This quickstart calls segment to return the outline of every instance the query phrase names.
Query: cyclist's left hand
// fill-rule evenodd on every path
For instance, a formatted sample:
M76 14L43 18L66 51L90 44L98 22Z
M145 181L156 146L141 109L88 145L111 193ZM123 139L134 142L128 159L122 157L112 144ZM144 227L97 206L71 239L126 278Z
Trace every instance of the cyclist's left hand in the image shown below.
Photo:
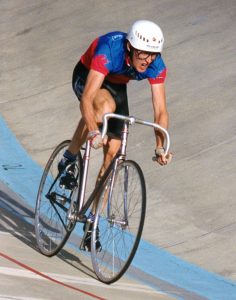
M172 153L168 153L166 156L163 154L158 157L157 156L157 161L160 165L164 166L162 165L166 165L170 163L173 157L173 154Z
M164 152L165 152L163 148L159 148L155 150L156 157L156 161L161 165L163 166L169 164L171 161L173 157L173 153L167 153L165 156Z

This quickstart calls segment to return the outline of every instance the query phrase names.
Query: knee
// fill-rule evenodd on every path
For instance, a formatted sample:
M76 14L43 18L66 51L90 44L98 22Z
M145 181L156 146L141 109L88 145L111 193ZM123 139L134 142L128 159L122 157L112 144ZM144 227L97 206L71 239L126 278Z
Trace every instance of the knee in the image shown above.
M115 111L116 109L116 105L114 100L110 93L106 90L105 89L101 89L96 96L94 102L94 109L97 121L98 122L102 122L102 118L105 113L110 113Z
M105 145L104 152L105 158L107 161L111 161L114 158L120 147L120 143L121 143L119 139L112 139L108 138L107 144Z
M105 113L109 113L113 112L112 113L116 110L116 106L114 101L112 100L113 101L109 100L105 100L107 101L104 101L103 107L102 111L103 109L103 114Z

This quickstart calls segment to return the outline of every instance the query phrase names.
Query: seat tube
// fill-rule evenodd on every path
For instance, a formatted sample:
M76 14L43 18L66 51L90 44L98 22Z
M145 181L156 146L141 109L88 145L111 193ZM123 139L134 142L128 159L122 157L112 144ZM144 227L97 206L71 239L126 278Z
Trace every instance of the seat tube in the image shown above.
M121 154L125 159L126 155L127 142L129 131L129 122L127 121L125 121L122 133L121 150ZM123 197L124 205L124 213L125 221L127 221L127 198L128 180L128 166L125 167L124 180L124 199Z
M124 124L122 132L121 143L120 154L125 157L126 155L127 140L129 131L129 123L128 121L124 121Z
M126 222L128 222L127 204L128 187L128 182L129 178L128 173L129 173L129 169L128 165L125 166L124 179L124 196L123 201L124 199L124 217Z
M83 206L85 194L87 180L88 172L89 163L91 147L90 141L87 141L86 143L86 147L83 159L84 165L82 179L81 187L80 191L79 202L79 212L80 212Z

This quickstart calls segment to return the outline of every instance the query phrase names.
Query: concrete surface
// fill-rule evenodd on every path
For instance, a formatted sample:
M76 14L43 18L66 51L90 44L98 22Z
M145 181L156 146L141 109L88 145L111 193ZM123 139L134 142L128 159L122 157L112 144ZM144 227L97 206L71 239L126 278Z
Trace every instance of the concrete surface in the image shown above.
M146 298L151 299L169 300L174 299L162 292L159 292L143 284L139 283L127 278L123 278L116 283L110 286L99 283L92 269L91 260L89 255L85 256L81 254L78 245L74 248L69 248L65 247L58 256L50 258L44 256L38 252L35 239L33 221L34 212L32 208L24 203L22 199L2 184L0 183L0 256L0 299L12 299L16 300L25 299L77 299L142 299Z
M143 169L146 180L148 193L148 205L144 233L145 239L190 262L232 280L236 280L236 258L235 254L236 230L235 214L236 210L235 194L236 150L236 71L235 48L236 2L232 0L211 0L189 1L185 0L109 1L52 1L9 0L0 2L1 15L0 26L1 41L0 56L1 65L0 88L0 112L18 139L34 160L43 166L55 145L62 140L71 137L80 115L78 104L71 88L71 73L74 65L87 47L89 42L98 35L114 29L126 30L134 20L143 18L155 21L163 28L166 42L163 56L168 68L167 95L170 118L170 128L172 147L175 156L172 164L164 168L159 167L151 162L154 146L153 133L140 127L132 129L129 145L129 157L138 161ZM131 82L129 88L131 114L152 121L152 116L149 86L146 82ZM3 235L4 243L14 243L9 235ZM94 153L95 166L100 159L100 154ZM91 177L96 177L95 170Z

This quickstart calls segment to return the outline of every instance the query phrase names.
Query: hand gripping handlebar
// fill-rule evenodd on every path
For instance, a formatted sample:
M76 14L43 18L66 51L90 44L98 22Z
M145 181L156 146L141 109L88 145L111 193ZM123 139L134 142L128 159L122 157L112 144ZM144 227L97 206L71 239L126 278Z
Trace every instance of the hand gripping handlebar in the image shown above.
M128 121L130 125L137 124L139 124L155 128L157 130L161 131L165 136L165 155L169 152L170 144L170 140L169 135L166 129L155 123L150 122L139 119L132 116L125 116L113 113L105 113L103 117L103 123L102 134L102 138L104 138L107 132L108 125L108 121L110 118L114 118L119 119L124 121Z

